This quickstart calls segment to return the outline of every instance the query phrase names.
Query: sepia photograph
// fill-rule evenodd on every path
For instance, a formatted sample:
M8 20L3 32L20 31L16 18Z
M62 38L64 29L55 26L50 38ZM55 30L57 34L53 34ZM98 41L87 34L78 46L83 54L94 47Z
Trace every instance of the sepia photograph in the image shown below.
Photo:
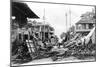
M77 4L63 3L44 2L33 1L15 0L11 0L11 11L10 9L11 14L10 31L10 62L11 67L16 67L20 66L24 67L27 66L42 65L51 64L70 63L91 62L95 62L96 60L96 6L94 5Z

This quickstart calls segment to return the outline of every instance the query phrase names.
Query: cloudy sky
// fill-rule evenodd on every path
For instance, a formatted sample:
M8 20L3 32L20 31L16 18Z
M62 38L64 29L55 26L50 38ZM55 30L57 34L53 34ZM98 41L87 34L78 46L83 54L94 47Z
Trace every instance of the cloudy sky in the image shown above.
M72 26L73 25L78 21L80 20L80 16L88 11L93 11L91 10L95 7L90 6L86 6L74 5L70 5L58 4L54 4L40 3L29 2L25 2L30 8L33 12L34 12L39 16L41 20L43 20L44 12L44 8L45 10L45 19L46 17L45 21L47 21L44 23L49 23L51 26L55 28L55 34L58 35L59 39L60 37L59 36L62 32L66 32L70 26L70 22Z

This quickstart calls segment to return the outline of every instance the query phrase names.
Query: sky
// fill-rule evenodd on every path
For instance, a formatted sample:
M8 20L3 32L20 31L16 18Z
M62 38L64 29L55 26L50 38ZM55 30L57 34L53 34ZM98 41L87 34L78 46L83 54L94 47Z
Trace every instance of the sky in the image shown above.
M93 11L91 10L95 7L91 6L86 6L74 5L70 5L58 4L54 4L40 3L29 2L25 2L34 13L39 16L41 21L43 20L44 13L45 15L45 23L47 23L51 25L53 28L54 26L55 32L55 33L58 37L59 39L62 32L66 32L69 28L70 26L75 25L75 23L79 21L80 20L80 16L88 11ZM45 9L45 14L44 12Z

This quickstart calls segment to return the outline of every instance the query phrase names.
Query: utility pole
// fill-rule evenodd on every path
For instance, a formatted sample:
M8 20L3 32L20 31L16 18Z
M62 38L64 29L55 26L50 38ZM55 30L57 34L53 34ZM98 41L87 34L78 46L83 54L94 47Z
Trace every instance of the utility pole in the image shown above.
M45 40L45 7L44 9L44 14L43 18L44 24L44 35L43 40Z
M69 7L69 13L70 19L69 17L70 28L71 26L71 11Z
M67 12L65 13L66 19L66 33L67 31L67 27L68 29L67 24Z

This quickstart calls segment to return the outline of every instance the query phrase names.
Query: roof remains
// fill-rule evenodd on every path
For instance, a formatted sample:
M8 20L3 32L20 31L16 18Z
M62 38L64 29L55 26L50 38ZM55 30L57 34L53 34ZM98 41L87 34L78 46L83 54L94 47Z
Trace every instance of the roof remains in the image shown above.
M27 5L28 4L16 2L12 2L12 16L18 16L19 14L25 17L32 18L40 18L32 11L31 10Z

